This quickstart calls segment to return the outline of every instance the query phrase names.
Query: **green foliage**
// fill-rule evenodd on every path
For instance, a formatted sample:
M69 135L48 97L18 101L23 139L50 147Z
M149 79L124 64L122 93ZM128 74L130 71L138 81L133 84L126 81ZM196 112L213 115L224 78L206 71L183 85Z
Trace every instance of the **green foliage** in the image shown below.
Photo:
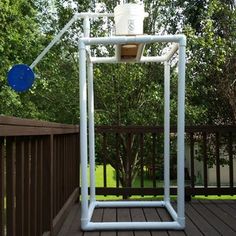
M1 102L0 107L0 114L28 117L34 117L35 113L35 105L30 100L30 94L22 93L24 94L17 94L8 87L6 81L6 75L8 70L13 64L20 63L26 63L30 64L32 59L38 54L39 28L35 18L36 14L32 1L21 0L17 1L10 1L4 0L0 2L0 51L1 55L0 66L0 98Z

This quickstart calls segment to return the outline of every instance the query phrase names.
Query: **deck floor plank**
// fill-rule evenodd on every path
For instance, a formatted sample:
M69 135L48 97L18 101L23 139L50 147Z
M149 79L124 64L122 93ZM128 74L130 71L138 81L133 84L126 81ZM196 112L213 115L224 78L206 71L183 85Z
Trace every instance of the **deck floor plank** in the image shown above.
M96 222L101 222L103 217L104 209L100 208L98 208L94 210L91 221ZM84 236L100 236L100 231L92 231L90 232L84 232Z
M131 218L131 219L134 223L135 221L138 222L146 222L146 220L143 209L141 208L130 208ZM151 235L150 231L143 231L139 230L141 231L134 231L134 235L137 236L151 236Z
M161 221L160 217L157 213L157 212L156 208L143 208L144 213L146 220L151 222L152 221L156 222L155 221L159 222ZM168 235L167 231L163 230L153 230L152 232L151 230L151 235L154 236L168 236Z
M78 204L76 205L72 208L63 225L58 235L58 236L62 236L67 235L67 234L70 230L72 226L72 224L75 222L73 221L78 219L79 218L75 215L80 211L79 205Z
M226 212L232 216L230 217L232 217L236 219L236 210L229 205L224 203L221 203L216 205Z
M116 210L116 208L104 208L103 218L102 221L105 222L116 222L117 220L116 213L117 215ZM101 232L100 236L116 236L116 231L108 232L110 231L101 231Z
M173 220L169 214L166 209L161 207L162 208L157 208L157 212L159 215L161 219L161 221L173 221ZM168 235L173 236L185 235L185 232L183 231L171 230L166 231L168 232Z
M187 214L204 235L215 235L217 236L221 234L206 220L202 216L202 215L192 206L197 203L192 204L187 204L186 207L186 216Z
M75 217L74 216L73 221L71 225L70 230L63 236L82 236L85 234L81 231L80 224L80 208L79 204L74 205L76 206L76 210Z
M231 228L235 233L236 235L236 228L235 221L228 212L225 211L220 208L219 205L212 203L214 202L209 201L207 202L202 202L204 205L206 207L212 212L223 222Z
M131 222L131 220L130 209L128 208L117 208L117 221L120 222ZM118 231L117 236L134 236L134 235L133 231Z
M194 221L191 220L191 219L185 211L185 215L186 223L185 229L184 231L186 235L197 236L203 235L202 233L197 226ZM177 203L175 202L172 203L173 208L177 211ZM188 206L188 203L187 204Z
M163 230L149 231L116 231L86 232L82 232L80 228L80 208L78 203L72 209L62 227L58 236L146 236L162 236L187 235L191 236L206 235L206 236L211 235L217 236L218 235L236 235L236 201L193 201L186 204L186 227L184 231L177 231L171 230L167 231ZM170 221L171 218L167 211L163 208L106 208L102 209L100 208L95 210L91 221L98 222L102 222L106 221L109 222L116 221L120 222L143 221ZM173 207L177 207L175 203Z
M202 202L197 202L194 204L192 204L194 207L203 218L210 224L215 227L216 230L222 235L235 235L234 231L227 225L223 222L213 213L205 206L207 203L207 202L203 204Z

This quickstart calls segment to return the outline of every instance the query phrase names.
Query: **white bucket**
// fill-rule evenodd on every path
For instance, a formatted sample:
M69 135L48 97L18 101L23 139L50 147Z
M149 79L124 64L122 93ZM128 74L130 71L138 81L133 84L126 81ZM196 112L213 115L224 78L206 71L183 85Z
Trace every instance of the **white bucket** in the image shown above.
M144 6L140 4L136 4L128 3L129 4L124 4L116 6L114 10L114 15L116 31L116 35L138 35L143 34L143 23L144 17L147 17L148 15L144 10Z

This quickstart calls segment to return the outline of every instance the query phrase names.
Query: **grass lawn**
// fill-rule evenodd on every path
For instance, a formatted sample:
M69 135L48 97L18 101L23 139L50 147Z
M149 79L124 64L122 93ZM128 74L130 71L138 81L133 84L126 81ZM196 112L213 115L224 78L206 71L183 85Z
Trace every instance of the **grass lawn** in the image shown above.
M116 187L116 176L115 169L114 169L109 165L106 166L107 176L107 187ZM201 195L193 197L193 199L202 200L236 200L236 196L231 196L227 195L219 196L215 195L209 196L202 196ZM103 165L96 165L96 173L95 171L96 179L96 187L102 187L104 186ZM151 195L152 196L147 196L143 197L139 196L132 196L131 199L145 199L158 200L162 199L162 196L159 196L155 197ZM111 195L105 196L99 196L98 194L97 199L99 200L106 199L115 200L122 199L121 195L119 197ZM151 187L153 186L153 182L151 178L148 178L145 174L144 176L144 187ZM141 181L139 176L137 176L132 186L133 187L140 187L140 183ZM159 187L163 186L163 181L159 181L158 183L157 181L157 186ZM176 199L176 196L173 196L172 199ZM88 174L88 180L89 178L89 172ZM172 183L175 185L176 183L177 182Z

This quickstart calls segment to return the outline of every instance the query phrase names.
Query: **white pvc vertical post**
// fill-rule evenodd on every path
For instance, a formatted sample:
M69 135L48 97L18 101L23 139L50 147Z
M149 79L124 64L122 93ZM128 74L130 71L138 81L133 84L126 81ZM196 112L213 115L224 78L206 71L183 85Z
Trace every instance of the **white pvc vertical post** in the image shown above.
M185 53L186 39L184 38L180 41L179 54L179 58L178 71L179 75L178 80L178 110L177 133L177 184L178 188L177 193L177 213L178 217L177 219L180 224L180 225L184 227L185 223L185 214L184 210L185 206L185 173L184 175L185 169L185 139L184 141L185 135L184 136L185 128Z
M164 201L169 203L170 199L170 62L166 61L164 65Z
M95 201L96 200L95 191L95 139L94 120L94 97L93 78L93 63L89 62L88 65L88 101L89 121L89 153L90 173L90 203Z
M81 168L81 225L82 229L84 229L88 223L89 219L88 218L88 191L87 170L87 155L88 157L87 148L87 96L86 75L86 49L84 43L80 41L79 44L79 66L80 88L80 146Z
M89 128L89 153L90 173L90 203L95 201L95 144L94 119L94 99L93 78L93 65L91 62L87 62L88 76L88 108ZM85 17L83 23L84 37L90 37L90 21L89 17ZM90 51L90 46L86 46L86 50Z

